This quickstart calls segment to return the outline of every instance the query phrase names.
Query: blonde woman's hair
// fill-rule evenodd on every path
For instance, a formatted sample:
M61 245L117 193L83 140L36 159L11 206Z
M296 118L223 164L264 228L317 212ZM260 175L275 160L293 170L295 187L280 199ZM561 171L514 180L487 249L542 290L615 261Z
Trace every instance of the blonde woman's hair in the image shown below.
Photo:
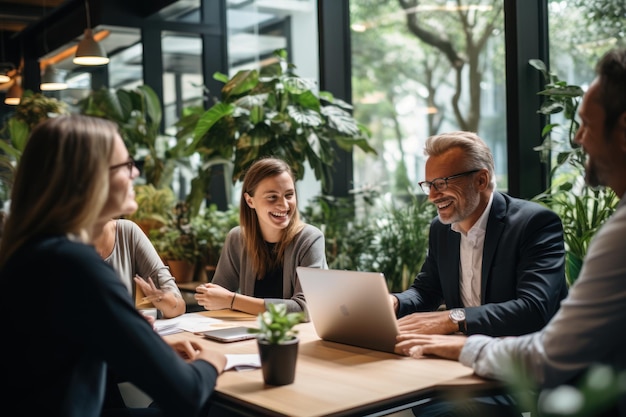
M64 234L84 242L90 241L93 227L108 197L109 191L109 166L117 133L117 125L104 119L79 115L67 115L46 120L35 127L30 136L17 168L11 194L11 204L0 244L0 268L21 247L32 238L49 234Z
M268 271L282 265L286 248L303 228L304 224L300 218L298 209L293 213L289 224L282 232L282 236L275 248L276 257L270 253L264 241L256 211L247 205L244 194L253 196L259 183L264 179L274 177L286 172L290 175L295 185L295 177L289 165L281 159L267 157L258 160L252 164L246 173L243 181L240 204L240 223L244 244L251 259L257 279L262 279Z
M454 131L429 137L426 141L423 153L427 156L438 156L443 154L453 148L461 148L466 156L465 162L466 166L460 169L464 170L481 169L488 169L490 180L490 188L495 188L495 170L494 159L491 151L484 141L475 133L466 131Z

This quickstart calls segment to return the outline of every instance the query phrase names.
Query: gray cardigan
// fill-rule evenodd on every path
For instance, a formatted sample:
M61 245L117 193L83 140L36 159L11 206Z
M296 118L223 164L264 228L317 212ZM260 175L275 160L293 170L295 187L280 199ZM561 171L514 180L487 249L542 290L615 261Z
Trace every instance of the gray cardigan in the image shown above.
M305 298L296 271L297 266L315 267L327 269L328 267L325 255L325 241L323 233L317 228L311 225L306 225L286 249L283 267L283 299L265 299L265 305L272 303L286 303L289 312L303 311L307 313ZM254 296L255 272L247 255L242 238L240 226L235 226L227 235L212 283L219 285L231 291L239 291L242 295Z

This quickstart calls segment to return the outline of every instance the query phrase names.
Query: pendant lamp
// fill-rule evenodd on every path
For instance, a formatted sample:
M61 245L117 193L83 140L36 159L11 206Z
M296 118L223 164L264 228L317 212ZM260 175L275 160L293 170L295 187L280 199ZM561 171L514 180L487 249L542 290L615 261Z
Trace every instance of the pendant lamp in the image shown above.
M89 3L85 0L85 4L87 23L87 27L85 30L83 38L78 45L75 56L73 60L73 63L78 65L91 66L105 65L109 63L109 59L105 50L99 43L95 41L91 27Z
M19 105L20 103L23 92L22 88L20 84L20 77L15 76L13 80L13 85L9 89L6 94L4 103L8 105Z
M63 90L69 88L65 80L64 74L58 69L51 64L46 67L42 76L40 87L41 91L48 91Z

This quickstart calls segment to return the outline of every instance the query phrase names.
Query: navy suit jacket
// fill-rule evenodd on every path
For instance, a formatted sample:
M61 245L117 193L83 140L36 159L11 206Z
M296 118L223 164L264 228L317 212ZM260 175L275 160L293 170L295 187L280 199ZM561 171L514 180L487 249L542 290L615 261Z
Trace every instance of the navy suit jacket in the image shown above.
M554 212L536 203L511 197L499 192L494 192L492 207L488 217L484 245L481 288L481 307L465 307L467 334L483 334L496 337L518 335L534 332L543 328L559 308L560 302L567 294L567 285L565 275L565 254L562 221ZM459 284L460 244L460 234L452 230L450 225L442 224L437 217L431 222L428 254L420 272L411 287L404 292L395 294L399 301L397 317L401 317L415 312L434 311L443 303L447 309L462 307Z

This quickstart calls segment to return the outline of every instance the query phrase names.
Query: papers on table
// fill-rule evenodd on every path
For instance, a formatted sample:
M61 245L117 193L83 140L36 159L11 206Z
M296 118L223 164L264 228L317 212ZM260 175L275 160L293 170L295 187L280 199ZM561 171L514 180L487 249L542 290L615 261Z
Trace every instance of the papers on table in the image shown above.
M211 329L214 324L223 322L221 320L212 318L196 313L189 313L170 319L164 319L156 320L154 324L155 330L162 336L184 331L195 332L205 331Z
M226 354L227 364L226 362L225 370L231 370L242 371L256 369L261 367L260 358L258 353L256 354Z
M212 318L196 313L189 313L170 319L159 319L154 322L154 327L158 334L162 336L186 331L195 333L204 331L219 327L223 327L223 320ZM243 371L261 368L259 353L254 354L226 354L227 362L224 370L228 370Z

